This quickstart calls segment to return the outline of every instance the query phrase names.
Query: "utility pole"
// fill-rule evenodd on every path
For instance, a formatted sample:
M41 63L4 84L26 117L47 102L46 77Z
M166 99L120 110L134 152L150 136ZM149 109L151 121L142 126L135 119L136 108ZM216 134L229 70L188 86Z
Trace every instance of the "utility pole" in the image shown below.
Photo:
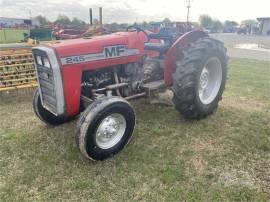
M32 13L30 9L29 12L29 19L32 20Z
M30 23L31 27L33 24L32 17L32 13L30 9L29 12Z
M192 0L186 0L187 2L187 24L189 24L189 17L190 13L191 3Z

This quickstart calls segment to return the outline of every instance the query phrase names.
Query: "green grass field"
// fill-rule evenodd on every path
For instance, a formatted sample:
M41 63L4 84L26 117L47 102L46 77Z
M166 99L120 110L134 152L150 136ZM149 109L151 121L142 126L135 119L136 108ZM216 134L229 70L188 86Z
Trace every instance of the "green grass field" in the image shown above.
M2 95L0 103L0 170L0 201L37 201L72 200L111 201L206 201L270 201L270 63L241 59L231 59L229 78L224 96L216 113L201 121L186 121L176 112L174 108L161 105L149 105L143 100L133 102L137 115L137 126L131 143L118 155L104 162L92 162L82 158L75 145L74 134L76 120L55 128L46 126L34 116L31 106L32 97L31 93L17 96L13 95Z

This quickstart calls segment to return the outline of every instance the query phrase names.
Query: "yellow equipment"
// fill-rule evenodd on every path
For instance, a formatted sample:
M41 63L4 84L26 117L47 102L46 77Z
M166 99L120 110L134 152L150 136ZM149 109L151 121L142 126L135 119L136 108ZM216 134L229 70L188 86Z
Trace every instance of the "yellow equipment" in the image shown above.
M37 86L35 71L33 64L31 48L25 48L21 49L15 48L14 49L2 50L0 52L0 92L13 90L25 88L33 87Z

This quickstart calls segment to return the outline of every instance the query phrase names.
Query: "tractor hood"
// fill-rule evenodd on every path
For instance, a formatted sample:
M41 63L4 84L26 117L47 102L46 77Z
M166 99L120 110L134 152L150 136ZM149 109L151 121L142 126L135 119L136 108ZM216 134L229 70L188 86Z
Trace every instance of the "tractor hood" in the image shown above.
M84 38L68 40L58 41L48 44L48 46L53 47L61 61L62 65L74 64L75 63L84 62L81 60L85 60L85 62L90 62L92 61L116 57L127 56L135 54L143 54L144 50L144 45L145 37L143 33L133 32L119 32L108 35L98 36L88 38Z

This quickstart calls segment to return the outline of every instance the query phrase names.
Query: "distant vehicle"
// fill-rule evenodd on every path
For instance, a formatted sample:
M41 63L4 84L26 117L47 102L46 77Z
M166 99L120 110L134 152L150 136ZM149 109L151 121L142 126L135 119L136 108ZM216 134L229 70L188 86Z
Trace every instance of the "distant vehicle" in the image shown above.
M152 23L149 28L146 28L150 31L154 33L168 34L167 33L167 32L171 32L171 34L175 33L180 34L178 33L182 34L185 33L194 29L193 27L190 23L184 22L172 22L168 23Z
M238 35L242 34L246 35L247 34L247 30L245 29L238 29L237 34L240 34Z
M240 26L237 31L237 34L245 34L245 35L249 33L250 33L249 30L249 26L247 25L244 24L240 25Z
M87 29L62 29L58 30L55 30L53 33L53 35L57 40L70 39L80 38L82 34L86 32Z
M261 34L261 30L260 25L259 23L255 23L251 24L241 24L237 29L237 34L248 34L257 35Z
M233 33L237 32L238 28L236 27L228 27L230 28L226 28L222 31L225 33Z
M212 32L211 29L207 28L203 28L202 31L206 32L208 34Z

